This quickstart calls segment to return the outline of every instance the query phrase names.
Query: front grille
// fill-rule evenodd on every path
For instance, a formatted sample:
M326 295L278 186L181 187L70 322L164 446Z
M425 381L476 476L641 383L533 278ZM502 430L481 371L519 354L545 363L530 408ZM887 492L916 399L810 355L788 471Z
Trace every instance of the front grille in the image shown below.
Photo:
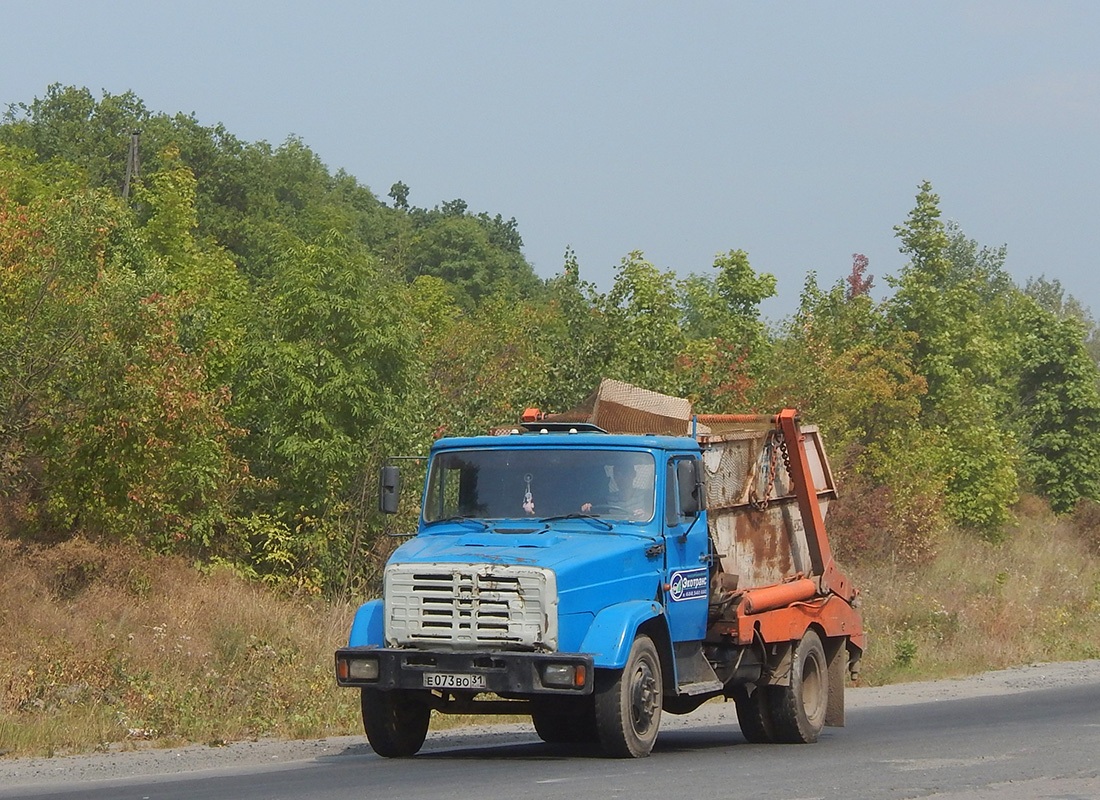
M557 594L554 572L543 568L509 565L399 564L387 566L385 574L385 638L388 646L447 646L458 648L525 649L551 651L557 648Z

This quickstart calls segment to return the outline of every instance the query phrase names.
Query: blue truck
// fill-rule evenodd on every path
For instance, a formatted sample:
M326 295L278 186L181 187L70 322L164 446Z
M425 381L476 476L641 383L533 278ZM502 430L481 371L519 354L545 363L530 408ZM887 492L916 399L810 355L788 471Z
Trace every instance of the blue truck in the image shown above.
M362 604L355 615L347 645L335 653L337 684L360 689L363 724L371 747L385 757L412 757L424 743L432 713L530 715L539 738L551 743L592 743L612 757L646 757L654 745L662 713L685 714L714 698L733 699L742 733L752 742L814 742L825 725L843 725L845 679L856 674L865 644L857 593L833 560L822 520L835 491L817 429L801 426L793 409L771 416L693 416L634 413L625 425L620 411L663 396L628 387L630 400L555 418L529 411L523 425L493 435L439 439L429 453L417 533L393 553L384 570L382 597ZM381 510L396 512L401 478L398 466L386 466L380 480ZM624 390L605 382L600 391Z

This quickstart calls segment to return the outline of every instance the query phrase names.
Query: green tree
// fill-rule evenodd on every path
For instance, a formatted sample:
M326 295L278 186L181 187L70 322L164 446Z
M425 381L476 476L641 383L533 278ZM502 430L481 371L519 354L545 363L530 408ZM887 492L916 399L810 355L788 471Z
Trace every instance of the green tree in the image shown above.
M45 96L28 103L10 104L0 121L0 142L32 149L42 161L58 159L84 168L91 187L108 187L119 193L125 177L131 132L142 128L150 116L142 101L130 91L117 96L105 92L98 102L89 90L55 83L47 88Z
M1019 413L1022 425L1023 465L1025 473L1036 490L1050 499L1052 508L1059 513L1071 512L1082 497L1100 501L1100 373L1085 349L1082 324L1076 316L1059 317L1034 302L1022 305L1020 322L1023 330L1019 382Z
M853 293L847 280L823 292L811 273L804 288L798 312L778 331L759 394L766 409L793 406L822 430L843 489L839 503L830 513L830 525L838 552L847 557L922 560L934 551L936 535L945 523L939 498L945 490L946 474L939 462L943 444L939 434L922 428L922 400L928 385L914 367L915 334L902 330L865 292Z
M410 280L423 274L443 278L455 288L457 298L463 307L471 309L482 299L502 290L512 290L529 297L537 288L539 283L520 252L500 246L509 240L509 224L488 218L480 219L465 213L465 202L452 200L440 213L414 215L415 232L411 236L405 253L407 274Z
M568 248L565 254L562 272L548 282L543 319L538 335L538 341L548 372L546 395L529 401L553 411L561 411L578 406L599 384L601 379L609 374L614 344L610 320L606 312L606 300L593 284L581 279L579 263L573 250Z
M981 530L986 536L997 537L1017 496L1016 447L1013 433L1000 423L1001 413L1009 402L1003 368L1010 359L1014 340L1003 316L990 309L980 290L986 285L958 256L959 247L940 218L939 199L928 182L922 184L907 222L896 227L902 250L911 260L892 282L897 289L889 305L889 314L902 329L915 333L914 366L928 382L921 423L944 443L939 465L949 476L945 507L955 521Z
M17 494L22 529L131 538L162 549L221 548L233 485L240 466L229 450L233 432L223 419L227 393L207 381L204 350L184 350L177 331L190 302L170 292L169 282L129 210L106 190L70 192L67 186L36 183L38 167L7 161L3 169L22 173L21 190L33 197L29 206L14 205L0 193L0 252L5 268L0 270L0 323L2 446L7 492Z
M1040 307L1060 318L1072 318L1077 320L1083 328L1086 351L1095 363L1100 367L1100 329L1092 315L1091 311L1072 295L1066 292L1060 281L1053 279L1049 280L1042 275L1037 278L1029 278L1025 284L1024 293L1038 303Z
M645 259L641 251L634 251L624 258L618 268L612 288L605 297L602 312L607 320L607 329L613 344L606 377L614 378L658 391L674 392L679 388L676 375L676 361L684 346L684 334L679 322L680 297L677 292L677 279L673 273L662 271Z
M754 272L745 251L737 250L716 256L712 267L718 272L714 277L691 275L681 285L685 343L677 364L679 392L701 406L716 411L746 408L751 391L767 361L768 333L760 316L759 303L775 294L776 284L774 275Z
M398 181L392 185L388 195L394 201L394 208L407 211L409 207L408 200L410 190L408 186L402 182Z
M319 517L352 486L365 463L370 446L395 442L404 421L399 411L400 400L407 392L414 363L410 324L405 315L407 290L387 277L366 253L335 233L325 244L298 244L288 248L276 266L274 280L253 300L252 326L243 347L234 420L249 432L245 449L257 477L276 481L283 511Z
M543 330L544 311L507 290L486 298L479 306L476 314L455 313L426 340L425 360L437 434L465 435L486 433L491 427L514 423L523 408L540 402L546 396L550 373L539 341Z
M84 305L96 282L97 266L95 259L79 258L79 253L99 237L93 232L104 222L98 215L87 213L88 199L80 195L62 201L54 192L68 192L70 185L52 183L56 169L35 164L31 153L0 146L0 500L25 511L28 494L40 486L41 453L37 441L55 417L55 399L63 393L62 387L82 358L82 345L92 325Z
M202 353L188 353L180 346L178 328L187 304L153 289L166 283L156 274L137 276L116 263L102 278L91 300L94 326L85 341L81 362L67 382L65 397L45 438L47 500L44 507L51 524L106 536L124 536L157 548L195 553L232 552L237 548L226 538L233 494L244 468L232 453L231 442L237 434L224 419L230 393L223 389L208 389Z

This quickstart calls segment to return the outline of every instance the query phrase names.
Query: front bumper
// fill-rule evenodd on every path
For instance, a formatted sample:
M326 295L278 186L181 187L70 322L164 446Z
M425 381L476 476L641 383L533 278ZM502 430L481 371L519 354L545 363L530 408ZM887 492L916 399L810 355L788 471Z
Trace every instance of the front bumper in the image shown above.
M382 690L435 688L454 693L492 692L502 696L554 695L588 695L592 693L594 680L593 659L591 655L570 653L472 652L367 647L344 647L335 653L336 676L338 685ZM457 676L448 685L440 683L440 676Z

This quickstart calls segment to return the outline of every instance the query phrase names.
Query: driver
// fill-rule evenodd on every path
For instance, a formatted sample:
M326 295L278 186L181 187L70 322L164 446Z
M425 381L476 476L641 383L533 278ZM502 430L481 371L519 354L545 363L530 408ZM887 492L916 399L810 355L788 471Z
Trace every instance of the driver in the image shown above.
M606 511L611 517L620 512L629 520L648 520L653 514L653 467L651 459L644 457L628 463L604 467L608 477L606 501L602 504L582 503L580 510L584 513L592 513L593 509Z

